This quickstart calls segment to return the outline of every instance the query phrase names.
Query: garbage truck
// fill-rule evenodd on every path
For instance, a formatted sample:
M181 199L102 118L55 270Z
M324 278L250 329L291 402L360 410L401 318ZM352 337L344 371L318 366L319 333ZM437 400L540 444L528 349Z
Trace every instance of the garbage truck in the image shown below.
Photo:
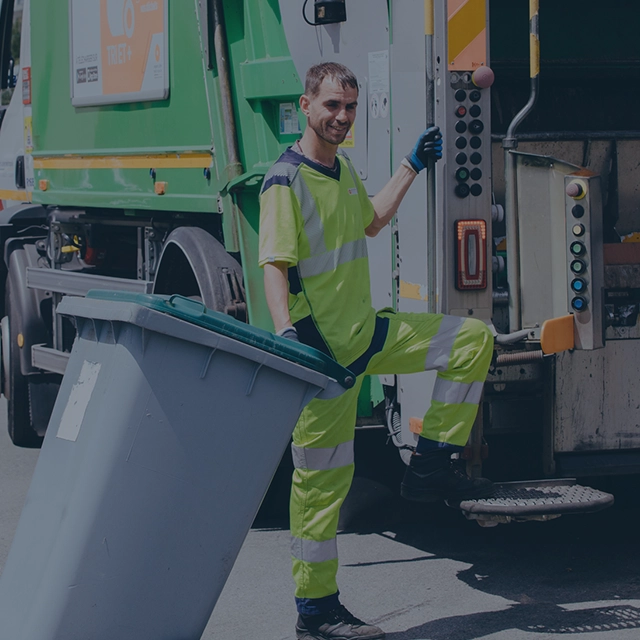
M373 305L405 311L445 313L482 319L494 329L496 348L478 419L463 455L472 474L499 462L505 479L546 478L551 487L567 478L640 472L640 325L640 222L636 168L640 157L634 86L640 67L634 26L640 16L638 3L624 2L611 9L591 0L541 3L537 0L73 0L2 0L0 12L0 73L4 108L0 132L0 242L3 249L0 278L2 391L7 400L9 434L17 446L39 446L46 428L76 332L71 322L57 311L62 298L101 289L138 293L179 294L257 326L272 330L257 258L260 184L271 163L300 137L305 125L298 103L307 67L322 60L344 62L359 80L358 118L343 145L370 196L380 190L426 125L438 124L444 136L443 159L411 188L393 223L369 243ZM358 429L384 428L405 462L413 449L435 377L425 374L369 377L358 402Z

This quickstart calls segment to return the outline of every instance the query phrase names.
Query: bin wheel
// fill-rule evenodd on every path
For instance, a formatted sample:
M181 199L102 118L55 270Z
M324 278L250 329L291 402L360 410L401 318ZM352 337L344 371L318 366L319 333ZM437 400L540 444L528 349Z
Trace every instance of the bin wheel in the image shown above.
M42 444L43 439L33 428L30 414L28 381L21 371L18 343L21 325L18 310L12 301L11 290L11 275L7 279L5 305L6 315L2 322L2 364L4 376L4 393L7 400L8 410L8 418L7 422L9 435L14 445L29 448L39 448Z
M238 263L225 249L223 245L205 230L197 227L179 227L171 232L164 245L154 283L153 294L178 294L202 301L207 308L230 315L242 321L246 321L246 307L244 290L242 282L242 268Z

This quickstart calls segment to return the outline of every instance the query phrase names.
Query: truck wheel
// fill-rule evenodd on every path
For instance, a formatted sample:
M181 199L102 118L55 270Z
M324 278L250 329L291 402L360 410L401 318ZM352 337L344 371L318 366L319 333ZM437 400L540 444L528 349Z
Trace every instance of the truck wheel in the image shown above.
M42 444L43 438L36 433L31 424L28 381L22 374L19 354L18 337L20 333L20 318L16 305L12 302L11 287L11 275L7 276L5 306L6 315L2 322L2 344L3 348L2 361L4 377L4 392L8 406L8 431L13 444L17 446L31 448L39 448Z
M242 268L233 257L229 255L221 243L203 229L195 227L180 227L171 232L164 245L154 283L153 294L178 294L201 300L207 308L230 315L242 321L246 321L246 306L242 281Z

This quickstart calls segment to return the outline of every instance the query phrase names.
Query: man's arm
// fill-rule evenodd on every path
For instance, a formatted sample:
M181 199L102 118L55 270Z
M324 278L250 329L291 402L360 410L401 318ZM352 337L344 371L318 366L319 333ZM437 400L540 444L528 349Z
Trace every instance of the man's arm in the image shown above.
M386 226L397 211L401 202L409 188L415 179L417 174L414 170L402 164L396 171L387 184L382 188L378 194L371 199L374 208L375 214L373 221L365 230L366 235L370 237L374 237Z
M426 167L429 160L437 161L442 155L442 138L438 127L430 127L422 133L412 151L408 154L390 180L372 200L375 213L373 221L365 230L367 236L374 237L386 226L397 211L402 200L418 173Z
M293 326L291 320L289 311L288 300L289 291L288 286L288 265L284 262L274 262L264 264L264 281L267 304L273 320L276 332L280 332L285 328Z

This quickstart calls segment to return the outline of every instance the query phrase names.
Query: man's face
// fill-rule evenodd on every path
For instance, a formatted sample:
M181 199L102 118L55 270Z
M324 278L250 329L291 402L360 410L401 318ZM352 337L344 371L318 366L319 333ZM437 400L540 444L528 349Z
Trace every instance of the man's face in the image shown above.
M325 77L316 96L302 95L300 101L301 109L306 116L308 125L316 134L320 138L331 145L338 145L343 142L355 120L358 94L357 89L350 87L344 88L337 82L329 77Z

